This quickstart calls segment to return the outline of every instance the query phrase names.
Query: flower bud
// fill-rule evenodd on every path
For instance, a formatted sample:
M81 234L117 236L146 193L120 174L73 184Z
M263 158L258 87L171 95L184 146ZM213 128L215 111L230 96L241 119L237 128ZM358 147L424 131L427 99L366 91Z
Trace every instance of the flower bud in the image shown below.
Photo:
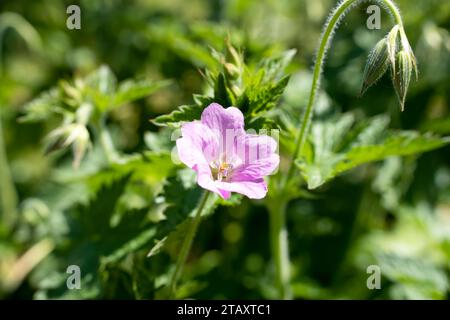
M392 70L392 71L395 75L396 65L396 55L398 48L398 37L399 29L400 29L399 25L395 25L388 34L387 37L387 47L390 63Z
M395 90L403 112L405 103L407 91L411 80L411 75L414 70L417 79L418 74L416 59L410 45L403 28L399 25L395 25L384 39L379 41L369 55L366 67L364 73L363 82L361 90L361 95L384 74L389 66L391 70L391 76Z
M74 100L75 101L80 101L82 98L82 94L78 87L77 86L70 83L67 81L63 80L59 82L59 84L65 95L67 95L67 97Z
M93 110L93 107L91 103L87 103L85 102L80 105L76 112L76 118L78 123L85 125L88 123Z
M242 89L237 85L232 85L231 88L232 91L235 96L240 97L242 94Z
M413 69L415 74L416 80L418 79L418 73L417 62L413 51L411 47L407 38L406 34L403 29L400 32L400 40L403 51L404 49L408 55L410 60L411 60L412 66Z
M72 150L74 159L72 164L74 168L78 168L82 159L83 159L84 155L90 144L89 133L86 127L80 125L78 135L72 145Z
M375 45L374 49L370 52L364 72L363 78L363 82L360 94L362 95L368 88L379 80L386 71L388 67L389 63L389 58L386 38L384 38Z
M232 63L237 66L238 70L241 67L242 63L242 58L240 54L238 52L232 45L230 39L228 38L226 42L226 46L227 54L228 58L231 58Z
M399 99L402 112L404 109L404 107L407 91L410 83L412 71L414 66L411 56L406 50L402 50L396 55L396 59L398 66L398 70L393 76L393 82L395 90Z
M226 73L229 78L234 80L238 79L241 73L238 67L231 63L224 63L224 68Z
M52 131L47 137L47 144L45 152L47 154L53 151L60 150L72 145L73 149L73 154L74 158L73 162L73 166L77 168L87 149L89 145L90 140L88 131L85 125L77 123L71 123L58 128Z

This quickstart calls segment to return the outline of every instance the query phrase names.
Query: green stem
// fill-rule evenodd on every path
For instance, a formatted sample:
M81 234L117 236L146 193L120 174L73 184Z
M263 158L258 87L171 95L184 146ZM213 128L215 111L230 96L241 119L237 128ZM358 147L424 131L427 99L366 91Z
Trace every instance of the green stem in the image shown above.
M344 16L349 8L365 0L347 0L342 2L341 2L331 15L326 25L321 38L314 67L312 85L307 106L303 116L301 126L296 139L294 152L287 173L282 182L282 189L285 188L295 168L295 161L302 152L308 131L312 118L312 112L317 94L320 87L320 81L326 54L332 40L334 32L337 27L339 22ZM383 4L393 16L396 23L402 27L403 23L398 9L391 0L375 0L375 2Z
M2 218L5 225L10 228L14 223L17 206L17 195L16 191L9 168L7 156L6 151L6 146L4 140L3 133L2 120L2 108L0 105L0 180L1 184L0 193L0 201L2 214Z
M270 223L270 240L272 256L274 260L276 282L278 293L280 299L292 299L292 296L290 288L290 260L289 258L287 233L285 220L286 216L286 209L287 201L274 201L269 205Z
M201 220L203 210L211 193L205 190L203 195L200 201L198 208L194 217L190 225L187 233L183 243L176 263L175 270L171 279L169 286L169 298L173 298L175 295L177 282L181 274L186 260L189 253L196 233Z
M334 32L340 21L351 7L365 0L343 0L332 13L326 24L320 40L314 67L312 84L308 102L301 121L301 126L295 141L295 148L287 171L285 175L281 177L281 181L278 196L272 199L275 204L271 210L271 244L273 257L275 261L275 269L280 298L289 298L290 294L289 285L290 274L289 269L289 261L287 237L287 232L285 226L285 220L287 203L289 199L285 197L285 192L295 168L295 161L302 152L312 119L313 109L318 91L320 87L320 81L326 54L332 40ZM381 3L392 15L396 23L402 27L403 25L400 14L394 3L390 0L374 0L374 2Z

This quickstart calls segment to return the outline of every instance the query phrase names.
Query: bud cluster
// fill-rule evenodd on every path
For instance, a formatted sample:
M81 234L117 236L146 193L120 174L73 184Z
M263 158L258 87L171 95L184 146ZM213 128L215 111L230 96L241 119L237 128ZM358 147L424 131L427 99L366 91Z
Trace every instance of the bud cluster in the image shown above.
M242 54L231 44L231 40L228 38L225 44L226 50L225 54L212 49L212 54L215 59L219 62L223 69L224 74L227 82L234 96L239 97L242 93L241 87L242 85L242 79L244 71L244 63Z
M416 59L410 45L403 27L397 24L391 30L388 35L378 42L368 56L368 60L365 68L361 93L362 94L372 85L381 78L389 67L391 72L391 77L402 111L404 110L405 101L407 92L413 71L417 79L418 72Z
M75 121L64 124L49 133L46 139L47 140L46 153L66 148L72 145L73 159L73 167L78 168L81 161L90 145L90 135L86 125L92 111L92 105L88 103L83 103L78 109L76 113L76 117Z

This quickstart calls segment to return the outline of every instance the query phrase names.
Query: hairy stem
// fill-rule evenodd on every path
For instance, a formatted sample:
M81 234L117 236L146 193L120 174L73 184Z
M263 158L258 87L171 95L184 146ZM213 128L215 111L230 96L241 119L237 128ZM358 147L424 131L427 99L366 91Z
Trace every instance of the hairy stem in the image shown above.
M329 47L333 37L334 32L337 27L339 22L345 15L348 9L357 4L366 0L343 0L333 12L325 26L324 32L322 34L314 66L312 85L307 106L303 115L300 129L296 138L295 147L287 173L283 180L282 187L284 189L293 173L295 166L295 161L298 157L301 154L312 119L312 113L318 91L320 87L320 82L323 65L325 61L326 52ZM403 24L399 11L395 4L390 0L374 0L374 2L382 4L392 15L396 23L402 26Z
M286 214L285 206L288 204L284 201L274 201L269 205L270 223L270 240L272 256L274 260L276 283L278 294L280 299L292 299L290 288L290 260L289 258L287 233L285 220Z
M345 0L340 2L331 14L326 24L321 37L314 66L312 84L308 102L301 121L301 126L295 141L295 148L287 172L281 179L280 189L277 198L273 199L275 203L280 202L271 209L271 246L276 269L277 285L279 289L279 297L284 298L289 297L289 277L290 279L288 248L286 227L284 226L285 222L287 202L289 199L285 197L289 180L294 172L295 166L295 161L301 153L311 124L314 104L320 85L321 75L326 54L332 40L334 32L340 21L351 7L366 0ZM403 25L399 11L392 0L372 0L382 5L390 12L396 22L401 28Z
M203 195L200 201L198 208L194 217L190 224L190 225L183 243L176 263L175 270L171 279L169 286L169 298L173 298L175 295L177 282L181 274L186 260L189 253L196 233L201 220L202 212L209 198L210 192L205 190Z

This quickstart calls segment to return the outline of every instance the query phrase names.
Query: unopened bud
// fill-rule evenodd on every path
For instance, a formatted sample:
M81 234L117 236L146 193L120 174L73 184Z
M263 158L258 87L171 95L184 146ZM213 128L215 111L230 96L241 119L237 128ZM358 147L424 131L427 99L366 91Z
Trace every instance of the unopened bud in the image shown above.
M242 64L242 58L240 54L238 52L232 45L230 40L228 38L227 40L226 47L227 51L227 55L231 58L232 63L238 67L239 68Z
M84 156L90 144L89 133L86 127L84 126L80 127L77 138L72 145L72 149L74 160L73 158L73 163L72 163L74 168L78 168L80 164L80 163Z
M370 52L364 72L363 79L363 83L361 89L361 95L371 86L379 80L386 71L388 67L389 63L389 57L386 38L384 38L375 45L374 49Z
M238 97L240 97L242 94L242 90L239 86L234 84L234 85L231 86L231 89L234 95Z
M413 63L410 55L406 50L402 50L397 54L396 59L398 64L398 68L397 72L393 76L393 83L401 106L401 110L403 111L406 98L407 91L410 83L413 67Z
M73 146L73 157L74 155L73 165L75 168L79 166L79 164L85 153L90 142L89 137L89 132L85 126L85 125L77 123L71 123L58 128L52 131L46 138L47 144L45 152L48 153L58 150L63 149L71 145Z
M396 56L398 48L398 41L397 41L399 30L400 29L399 25L395 25L388 34L387 37L387 48L390 62L393 74L394 72L395 74L396 66Z
M240 74L240 71L238 67L231 63L225 63L224 66L224 68L226 72L227 76L229 76L229 78L234 80L239 78Z
M76 112L76 118L78 123L85 125L88 123L93 110L93 107L91 103L87 103L85 102L80 105Z
M408 54L412 64L413 72L414 70L416 81L418 78L418 73L417 62L413 51L410 45L405 32L402 28L402 30L400 30L400 40L402 48Z

